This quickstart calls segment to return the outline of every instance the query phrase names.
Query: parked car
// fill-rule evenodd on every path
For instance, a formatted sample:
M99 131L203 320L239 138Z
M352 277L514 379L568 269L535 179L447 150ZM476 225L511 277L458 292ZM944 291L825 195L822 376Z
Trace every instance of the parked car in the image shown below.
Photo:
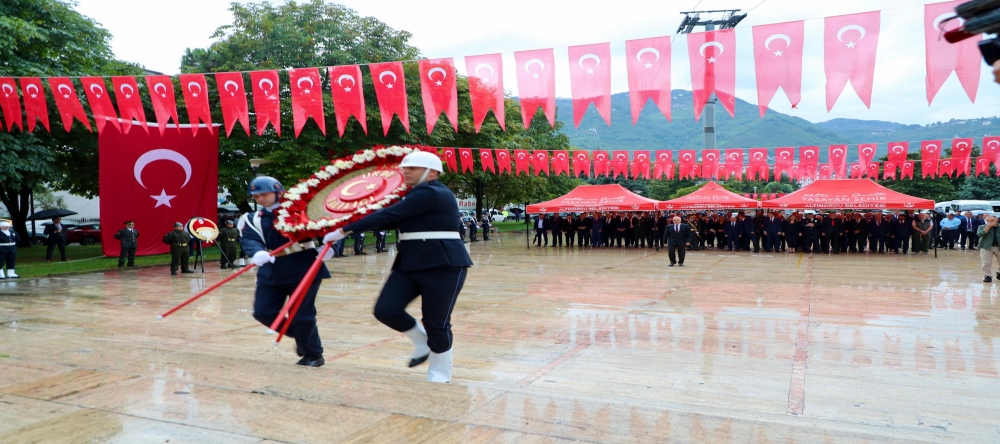
M81 245L91 245L101 242L101 231L99 223L86 223L67 230L67 243L78 243Z
M47 239L47 238L44 234L45 228L53 223L50 220L41 224L37 229L32 239L32 243L36 245L44 245ZM78 226L78 224L69 222L64 222L61 224L67 232L68 237L70 231ZM30 228L30 221L29 223L29 230ZM69 243L68 239L66 243ZM99 233L98 238L99 240Z
M497 210L493 209L495 210L490 210L491 218L492 222L505 222L507 218L501 211Z

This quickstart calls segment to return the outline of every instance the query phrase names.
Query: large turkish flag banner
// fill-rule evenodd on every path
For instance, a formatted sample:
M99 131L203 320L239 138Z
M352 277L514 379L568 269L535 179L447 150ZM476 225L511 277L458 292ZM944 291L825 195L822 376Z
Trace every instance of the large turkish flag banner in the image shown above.
M690 63L693 101L696 120L700 119L700 115L711 94L715 93L721 105L733 116L735 108L736 42L735 29L722 30L688 34L688 46Z
M589 105L593 103L597 111L610 127L611 121L611 66L610 43L587 45L568 47L574 126L577 129Z
M171 229L174 222L184 222L193 217L217 218L218 162L218 136L211 131L199 131L196 135L186 131L168 131L161 136L157 132L135 131L123 135L116 127L108 126L99 136L99 179L100 207L103 251L106 256L118 256L121 244L112 237L126 220L134 220L140 235L137 255L165 254L170 248L160 240Z
M474 126L477 133L479 132L482 124L488 112L492 110L497 121L502 129L506 130L505 121L504 96L502 58L501 53L475 56L466 56L465 60L469 87L470 101L472 106Z
M651 98L669 122L671 118L671 63L670 37L658 37L626 41L626 54L630 103L633 125L636 123L646 102Z
M454 132L458 131L457 87L455 69L451 58L443 58L439 59L423 59L418 62L422 97L428 135L433 132L440 114L444 113L453 126Z
M943 23L941 21L954 16L956 6L967 2L967 0L957 0L953 1L925 5L924 27L925 31L926 63L926 95L929 106L953 70L970 100L974 103L981 75L980 63L980 54L978 47L979 38L971 38L951 44L941 37L942 32L957 29L963 21L953 20Z
M342 138L350 118L354 117L367 136L367 122L365 110L365 104L362 85L362 74L359 65L346 65L328 67L328 77L330 81L332 99L333 99L335 115L339 136Z
M538 109L542 109L551 126L554 127L556 110L555 95L554 54L552 48L537 50L515 52L518 93L521 105L523 125L526 129L531 126L531 121Z
M827 107L830 111L849 81L866 107L870 107L880 22L880 11L830 17L825 17L824 39Z
M802 70L804 32L804 21L797 21L752 27L758 100L760 115L764 116L770 102L780 87L788 98L792 108L796 108L801 98Z

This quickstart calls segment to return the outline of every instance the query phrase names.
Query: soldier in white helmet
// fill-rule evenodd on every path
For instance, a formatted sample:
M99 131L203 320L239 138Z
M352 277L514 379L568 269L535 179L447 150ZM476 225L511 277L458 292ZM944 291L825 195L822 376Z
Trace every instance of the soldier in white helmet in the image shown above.
M0 279L15 278L19 277L15 271L15 266L17 247L17 243L20 239L17 232L12 229L9 221L5 220L0 220ZM6 274L3 272L6 266Z
M452 191L437 180L443 168L440 159L434 154L419 151L407 155L400 164L406 184L413 188L400 202L326 235L323 239L325 243L339 240L350 234L393 226L399 229L398 253L391 273L374 307L374 315L379 321L409 337L415 346L409 365L413 367L429 359L428 381L449 382L452 374L452 336L450 320L451 314L466 277L467 269L472 263L459 234L459 222L455 216L458 212L457 201ZM418 296L422 296L422 324L409 315L404 308Z

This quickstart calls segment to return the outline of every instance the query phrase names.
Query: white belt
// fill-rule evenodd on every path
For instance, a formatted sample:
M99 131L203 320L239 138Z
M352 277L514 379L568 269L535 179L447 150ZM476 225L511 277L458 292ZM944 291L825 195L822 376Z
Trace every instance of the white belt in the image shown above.
M278 256L291 254L299 252L316 247L314 241L306 241L304 242L296 243L291 246L284 249Z
M444 231L426 231L424 232L400 233L398 238L400 241L413 240L445 239L461 239L458 232Z
M18 244L16 243L0 243L0 246L7 246L7 247L11 246L15 246Z

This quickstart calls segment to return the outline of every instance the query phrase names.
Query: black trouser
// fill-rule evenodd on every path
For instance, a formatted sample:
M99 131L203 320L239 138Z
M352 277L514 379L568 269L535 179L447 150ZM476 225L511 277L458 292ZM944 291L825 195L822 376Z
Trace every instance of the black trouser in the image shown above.
M979 239L976 232L965 232L966 234L967 244L970 249L974 249L978 248L978 243Z
M803 233L802 237L799 239L803 242L799 245L803 252L809 253L818 247L818 243L816 239L816 235L812 233Z
M553 230L552 233L553 234L552 239L553 246L562 246L563 242L563 232L559 230Z
M626 234L626 246L631 246L629 247L636 245L635 231L634 228L627 228L625 232Z
M966 230L965 232L964 227L958 230L959 232L959 241L958 241L960 248L964 249L966 244L967 238L968 240L970 236Z
M119 257L118 266L121 267L126 264L126 257L127 259L127 266L134 266L135 255L138 247L132 247L122 247L120 253Z
M577 245L581 247L589 245L591 241L591 235L589 229L577 229Z
M413 328L416 324L416 320L406 312L406 308L417 296L421 296L421 309L423 325L427 333L429 347L433 353L444 353L452 348L452 336L450 318L457 298L464 284L467 272L466 267L440 267L432 269L408 272L393 271L386 282L374 306L374 316L385 325L399 332L404 332Z
M659 230L650 230L650 246L654 247L657 252L663 245L663 240Z
M869 251L874 252L882 253L885 251L885 247L886 235L869 235Z
M0 271L2 271L6 265L7 271L15 269L16 255L16 247L0 247Z
M483 225L482 230L483 239L484 241L488 241L489 240L489 236L490 228L488 225Z
M908 253L909 249L910 237L909 235L896 235L893 239L893 250L898 253L901 249L904 254Z
M354 254L357 255L364 253L364 243L365 237L364 233L355 233L353 237L354 243Z
M957 230L951 229L941 231L943 240L944 247L947 248L954 249L956 241L959 236Z
M566 231L564 232L566 244L567 247L574 247L575 232L571 230L570 231Z
M841 246L841 237L839 233L834 233L827 236L828 239L830 252L834 254L839 254Z
M606 247L608 246L612 246L614 242L616 235L616 230L612 229L605 229L602 234L603 234L602 239L602 245Z
M750 251L750 248L751 238L755 238L755 235L751 233L752 234L743 234L741 238L740 236L741 242L741 249L745 251Z
M645 248L646 244L646 240L649 233L636 231L635 234L635 238L634 245L640 247Z
M382 252L386 251L386 236L385 232L375 232L375 244L376 252Z
M760 236L756 233L750 235L753 245L753 251L756 253L760 251Z
M477 241L477 232L478 230L475 224L470 224L469 229L470 237L470 241Z
M829 250L829 240L828 236L824 233L820 235L819 244L819 251L823 253L827 253Z
M316 316L315 299L322 279L315 279L303 297L301 305L287 331L286 335L295 339L299 356L309 356L313 357L322 355L323 351L316 322ZM279 285L273 285L257 284L254 302L254 318L264 325L270 327L286 302L298 285L298 281L289 284Z
M177 272L179 266L181 270L189 270L188 263L189 257L187 244L182 246L171 246L170 248L171 260L170 269L172 273Z
M59 251L61 256L61 260L65 261L67 260L66 251L66 244L65 240L57 240L49 241L47 247L45 260L51 260L55 248L58 246Z
M615 233L615 237L616 245L614 246L621 247L623 243L623 241L627 241L626 235L627 237L627 235L625 230L616 230Z
M727 250L735 251L739 251L742 247L742 238L737 235L731 235L726 237L727 242L726 247Z
M678 263L683 264L684 262L686 252L684 243L668 244L668 257L671 264Z
M543 245L543 240L546 247L548 243L548 234L546 230L539 228L535 228L535 235L532 243L540 246Z
M764 249L765 252L772 251L778 252L780 248L778 232L768 231L765 236Z
M708 247L713 247L715 246L715 242L716 236L714 232L710 231L706 231L705 236L705 245Z
M220 262L220 267L224 268L231 267L235 267L235 263L237 252L237 245L234 243L228 243L224 244L220 244L221 253Z

